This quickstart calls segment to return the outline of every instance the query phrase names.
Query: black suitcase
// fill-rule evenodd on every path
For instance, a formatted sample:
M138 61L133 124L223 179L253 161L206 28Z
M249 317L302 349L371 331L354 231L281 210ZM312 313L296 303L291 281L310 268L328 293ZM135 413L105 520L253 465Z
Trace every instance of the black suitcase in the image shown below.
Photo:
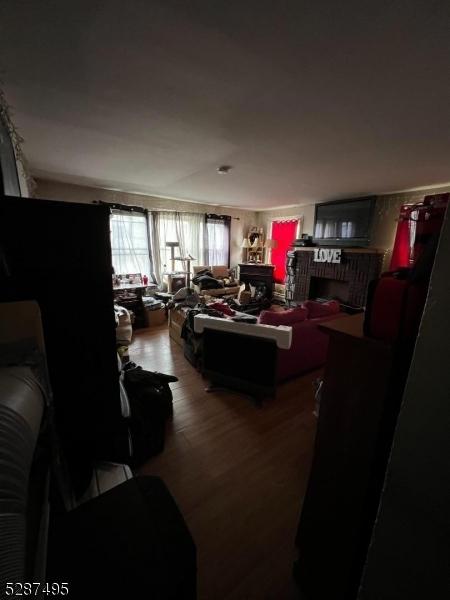
M166 375L161 373L145 371L140 367L125 368L125 375L124 384L128 397L131 415L129 423L132 447L132 455L128 463L133 467L139 466L149 458L163 451L165 438L165 424L167 419L173 415L172 393L168 384L179 380L174 376Z

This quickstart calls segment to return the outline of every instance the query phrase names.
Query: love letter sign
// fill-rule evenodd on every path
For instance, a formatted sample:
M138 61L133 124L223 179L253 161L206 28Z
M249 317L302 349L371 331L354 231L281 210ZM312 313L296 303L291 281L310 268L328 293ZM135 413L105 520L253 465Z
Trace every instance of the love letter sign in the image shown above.
M318 262L341 263L341 249L315 248L314 251L314 256L313 261Z

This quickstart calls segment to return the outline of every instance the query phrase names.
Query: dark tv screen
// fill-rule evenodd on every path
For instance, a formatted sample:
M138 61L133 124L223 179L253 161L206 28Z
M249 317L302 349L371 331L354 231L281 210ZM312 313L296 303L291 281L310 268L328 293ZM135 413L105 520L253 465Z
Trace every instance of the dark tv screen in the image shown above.
M370 239L370 232L372 215L375 197L366 197L358 199L332 202L316 205L314 233L314 241L320 245L363 246L368 246Z

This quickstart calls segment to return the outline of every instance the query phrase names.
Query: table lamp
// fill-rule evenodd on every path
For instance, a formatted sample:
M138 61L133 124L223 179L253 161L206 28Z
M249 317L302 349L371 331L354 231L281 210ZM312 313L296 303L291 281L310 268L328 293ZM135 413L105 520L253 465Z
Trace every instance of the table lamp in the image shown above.
M279 245L278 244L277 240L268 238L265 242L264 246L266 249L266 263L270 262L269 261L269 257L271 249L275 248Z
M244 238L241 245L241 248L243 248L246 250L245 261L246 262L248 262L248 248L252 247L248 238Z

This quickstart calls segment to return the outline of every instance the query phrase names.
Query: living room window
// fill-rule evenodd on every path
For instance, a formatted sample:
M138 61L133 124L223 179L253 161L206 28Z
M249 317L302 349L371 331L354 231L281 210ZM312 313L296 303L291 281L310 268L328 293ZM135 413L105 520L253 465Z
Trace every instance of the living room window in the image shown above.
M193 213L170 211L154 211L149 214L155 272L159 283L164 279L164 273L172 271L171 258L171 247L166 244L175 241L178 245L175 251L175 257L187 258L191 256L194 263L190 266L204 264L205 244L205 218L204 213ZM176 260L174 267L176 271L184 271L186 263Z
M206 237L205 264L212 266L230 266L230 226L231 220L230 216L206 214Z
M117 274L139 273L150 275L151 269L149 246L147 223L147 218L145 213L131 211L113 210L110 218L111 232L111 238L112 260L114 269Z

